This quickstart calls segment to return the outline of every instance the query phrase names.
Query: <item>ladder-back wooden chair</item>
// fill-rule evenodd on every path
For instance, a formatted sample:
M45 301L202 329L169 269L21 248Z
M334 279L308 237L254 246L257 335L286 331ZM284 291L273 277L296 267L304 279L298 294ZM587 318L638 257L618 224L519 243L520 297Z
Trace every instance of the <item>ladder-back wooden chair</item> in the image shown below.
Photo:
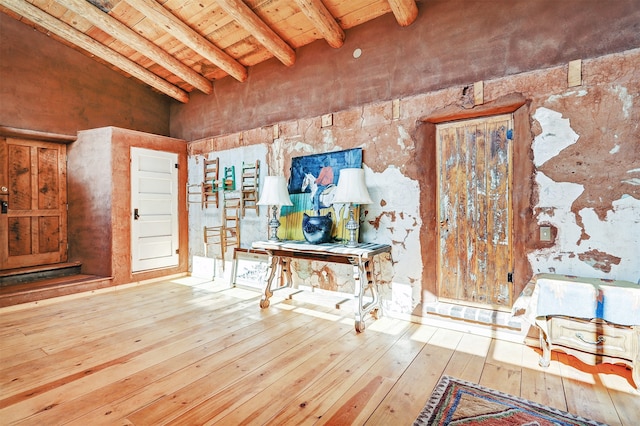
M258 192L259 180L259 159L254 162L249 163L243 162L242 167L240 190L241 192L241 203L242 217L244 217L247 209L252 209L256 210L256 214L259 215L259 208L258 204L259 196Z
M203 172L202 195L202 207L207 208L211 204L215 205L216 208L219 207L219 192L217 187L219 183L219 158L217 157L214 159L205 159L203 163Z
M204 227L204 240L205 256L209 257L209 248L212 246L217 246L219 255L222 262L222 269L224 272L226 255L228 247L240 247L240 213L241 207L239 198L226 198L223 200L222 219L222 225L216 226Z

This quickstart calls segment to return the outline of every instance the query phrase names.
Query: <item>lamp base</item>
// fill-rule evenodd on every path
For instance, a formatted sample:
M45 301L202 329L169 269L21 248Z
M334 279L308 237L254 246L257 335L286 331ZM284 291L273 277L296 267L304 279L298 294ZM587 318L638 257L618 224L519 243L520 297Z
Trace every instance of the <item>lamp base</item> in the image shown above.
M347 247L354 248L358 246L358 243L356 235L359 226L358 222L354 219L354 212L353 205L350 204L349 209L349 220L346 225L346 228L349 232L349 239L346 245Z
M277 206L273 205L272 207L272 211L273 215L268 225L270 230L269 241L280 241L277 235L278 229L280 227L280 223L278 219L277 218Z

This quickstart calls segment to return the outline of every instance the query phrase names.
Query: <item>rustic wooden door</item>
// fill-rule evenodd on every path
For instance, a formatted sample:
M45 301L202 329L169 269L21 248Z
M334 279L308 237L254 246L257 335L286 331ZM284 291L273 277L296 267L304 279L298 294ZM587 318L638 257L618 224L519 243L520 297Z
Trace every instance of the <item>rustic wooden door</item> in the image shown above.
M437 125L439 238L438 259L439 298L466 304L510 308L512 299L512 267L510 190L511 186L511 148L513 128L513 118L511 114Z
M62 144L6 138L1 140L0 157L0 200L2 207L0 218L0 269L24 267L62 262L67 261L67 204L66 181L66 145Z
M178 222L178 171L177 167L178 157L176 153L164 152L140 148L131 148L131 208L133 213L131 225L132 247L132 272L159 268L177 266L179 261L178 249L179 245Z

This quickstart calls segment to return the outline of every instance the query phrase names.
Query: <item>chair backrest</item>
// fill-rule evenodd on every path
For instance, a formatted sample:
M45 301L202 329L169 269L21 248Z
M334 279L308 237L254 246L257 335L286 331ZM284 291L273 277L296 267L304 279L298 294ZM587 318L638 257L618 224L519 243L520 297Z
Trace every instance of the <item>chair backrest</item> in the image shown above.
M209 159L205 158L203 162L203 172L202 195L202 206L205 208L212 204L217 208L219 204L219 194L217 190L217 186L219 181L219 158L217 157L213 159Z
M242 216L244 217L247 208L256 210L256 214L259 214L259 207L257 203L259 199L258 191L259 181L259 171L260 163L258 159L254 162L243 162L242 166L241 181L240 185L241 193L241 198Z
M225 191L231 191L235 190L236 186L235 175L235 166L231 166L229 167L225 167L224 170L224 174L222 186Z
M203 163L203 179L205 183L210 184L214 184L219 178L219 158L217 157L214 159L205 159Z
M239 247L240 224L241 206L241 202L240 198L226 198L224 201L222 223L228 237L233 236L237 238L235 242ZM229 245L234 245L230 243Z

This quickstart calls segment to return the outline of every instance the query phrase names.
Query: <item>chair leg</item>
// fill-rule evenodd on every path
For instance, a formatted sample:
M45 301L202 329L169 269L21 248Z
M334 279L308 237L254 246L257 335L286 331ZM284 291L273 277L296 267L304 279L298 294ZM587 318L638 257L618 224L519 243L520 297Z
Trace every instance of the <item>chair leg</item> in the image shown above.
M221 254L222 270L224 273L225 267L225 253L226 239L225 232L226 231L222 230L220 238L220 246L221 244L220 250Z

